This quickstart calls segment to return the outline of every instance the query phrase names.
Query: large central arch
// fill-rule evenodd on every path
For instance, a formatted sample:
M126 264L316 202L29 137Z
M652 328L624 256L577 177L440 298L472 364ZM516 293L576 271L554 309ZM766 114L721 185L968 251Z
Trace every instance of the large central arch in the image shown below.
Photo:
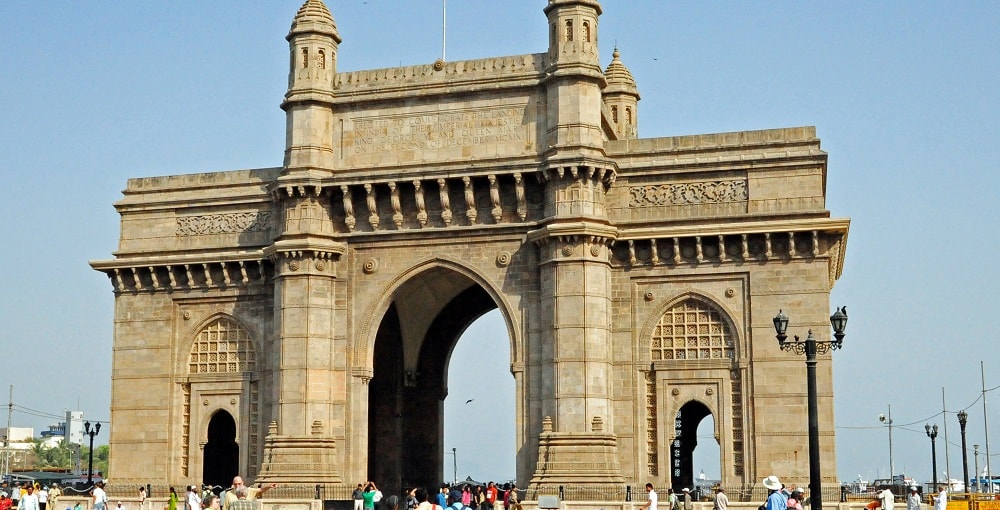
M436 261L414 270L389 296L388 307L378 325L372 353L373 373L368 396L368 473L387 487L437 486L443 468L444 400L448 394L448 368L451 355L458 341L469 325L484 314L500 306L487 289L473 278L474 274L452 262Z

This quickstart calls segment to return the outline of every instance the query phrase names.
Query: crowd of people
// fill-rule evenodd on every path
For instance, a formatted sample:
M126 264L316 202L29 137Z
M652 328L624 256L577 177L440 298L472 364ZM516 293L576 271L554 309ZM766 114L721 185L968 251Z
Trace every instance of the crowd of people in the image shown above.
M442 510L446 508L454 510L499 510L498 505L502 503L504 510L521 510L517 490L508 483L499 488L492 480L485 486L467 484L454 488L446 484L441 486L432 494L426 488L416 487L409 489L403 498L393 494L386 497L373 481L369 481L363 484L358 484L353 492L354 510Z
M11 484L3 481L0 485L0 510L44 510L48 508L55 509L57 501L61 494L58 484L54 484L51 488L36 482L26 482Z

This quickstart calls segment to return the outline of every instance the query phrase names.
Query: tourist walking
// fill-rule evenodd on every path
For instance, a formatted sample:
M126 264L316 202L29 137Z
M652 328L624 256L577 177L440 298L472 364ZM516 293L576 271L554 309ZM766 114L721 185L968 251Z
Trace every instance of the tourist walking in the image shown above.
M41 510L45 510L48 502L48 495L49 497L47 486L42 486L40 490L39 489L37 493L38 497L39 509Z
M765 510L787 510L787 501L785 497L782 493L783 485L777 477L773 475L771 475L764 479L762 483L769 492L767 500L765 504L766 508Z
M34 488L31 484L26 487L26 493L20 497L20 510L40 510L38 497L36 493L34 493Z
M642 505L640 507L641 510L657 510L658 497L651 483L647 483L645 486L647 493L647 501Z
M916 485L911 485L910 488L909 494L907 498L907 510L921 510L921 499Z
M105 484L101 481L98 481L91 492L93 500L93 504L92 508L95 510L106 510L108 498L106 493L103 489Z
M690 488L683 488L683 510L693 510L693 504L690 495Z
M716 510L728 510L728 498L724 491L724 489L720 486L717 490L714 500L713 509Z
M168 506L168 510L177 510L178 502L179 502L179 498L174 487L172 485L169 489Z

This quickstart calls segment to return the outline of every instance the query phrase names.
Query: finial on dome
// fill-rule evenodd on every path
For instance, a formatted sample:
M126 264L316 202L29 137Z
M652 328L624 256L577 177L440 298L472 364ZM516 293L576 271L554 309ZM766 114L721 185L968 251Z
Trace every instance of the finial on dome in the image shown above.
M613 60L619 60L620 57L620 53L617 47L618 46L615 46L613 52Z

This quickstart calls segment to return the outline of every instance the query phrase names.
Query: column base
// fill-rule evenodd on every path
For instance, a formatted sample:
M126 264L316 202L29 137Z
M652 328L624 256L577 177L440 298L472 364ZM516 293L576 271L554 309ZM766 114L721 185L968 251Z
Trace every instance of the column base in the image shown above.
M615 435L601 432L601 426L596 426L594 432L567 433L553 432L550 419L546 418L539 440L539 457L536 470L529 484L529 491L542 489L546 486L571 485L603 485L625 483L617 453L617 439Z
M264 444L263 461L260 473L254 483L276 483L282 485L289 485L343 483L336 467L336 442L334 438L317 434L306 436L277 435L276 427L272 424Z

